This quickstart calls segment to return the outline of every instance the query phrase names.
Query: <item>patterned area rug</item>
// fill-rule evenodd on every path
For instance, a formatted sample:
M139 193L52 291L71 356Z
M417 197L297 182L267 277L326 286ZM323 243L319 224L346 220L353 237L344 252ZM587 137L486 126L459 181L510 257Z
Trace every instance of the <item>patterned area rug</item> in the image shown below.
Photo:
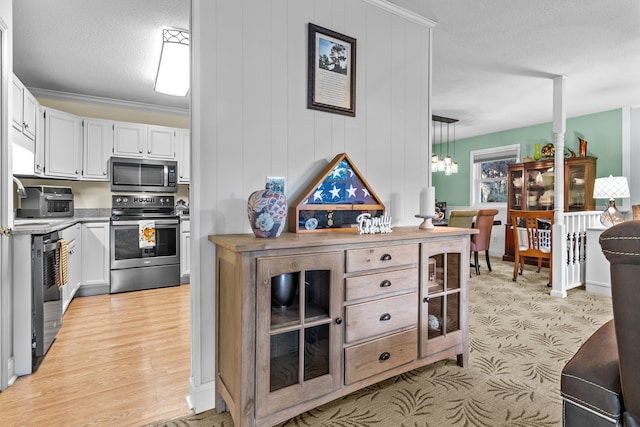
M492 258L493 272L488 272L483 262L480 276L472 275L470 282L470 364L465 368L458 367L454 358L408 372L371 386L300 415L281 424L282 427L305 426L355 427L360 426L484 426L546 427L562 425L561 400L559 390L561 369L583 342L601 325L612 318L611 297L589 294L582 288L571 290L567 298L561 299L549 296L547 268L536 274L534 266L525 266L524 275L512 282L512 263L504 263L498 258ZM229 413L218 414L213 410L204 413L161 423L155 426L234 426Z

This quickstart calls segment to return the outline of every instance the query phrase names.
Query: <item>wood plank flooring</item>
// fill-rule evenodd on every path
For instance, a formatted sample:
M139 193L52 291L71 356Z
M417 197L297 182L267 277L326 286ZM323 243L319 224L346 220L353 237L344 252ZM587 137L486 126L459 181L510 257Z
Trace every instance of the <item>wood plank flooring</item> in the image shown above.
M0 394L0 425L5 426L140 426L190 414L186 401L190 371L190 354L189 285L109 295L74 298L63 318L63 325L56 339L36 373L18 378L14 384Z

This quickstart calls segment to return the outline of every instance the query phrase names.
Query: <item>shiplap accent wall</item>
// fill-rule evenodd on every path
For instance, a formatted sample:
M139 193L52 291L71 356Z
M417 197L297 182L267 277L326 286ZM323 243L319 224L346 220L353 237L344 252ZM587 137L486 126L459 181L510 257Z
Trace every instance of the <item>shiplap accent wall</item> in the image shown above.
M214 360L214 247L207 239L207 235L250 232L246 214L246 202L250 193L264 187L266 176L285 176L288 200L295 199L336 154L346 152L384 203L394 219L394 225L420 224L414 216L418 212L420 188L430 184L429 170L431 35L433 22L400 9L388 2L379 0L218 0L194 0L192 7L193 80L192 85L192 173L191 200L192 238L197 240L192 266L193 324L191 398L197 413L212 406L207 400L215 377ZM356 80L356 118L307 109L307 26L310 22L357 39Z

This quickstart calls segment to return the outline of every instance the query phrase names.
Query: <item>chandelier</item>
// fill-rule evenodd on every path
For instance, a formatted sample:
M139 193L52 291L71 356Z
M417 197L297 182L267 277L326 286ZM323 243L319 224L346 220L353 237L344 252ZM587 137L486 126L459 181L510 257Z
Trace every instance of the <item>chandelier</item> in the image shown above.
M432 172L444 172L445 175L449 175L458 173L458 163L450 156L449 151L450 137L451 135L450 128L453 127L453 154L455 157L455 123L459 120L435 115L432 115L433 136L432 165ZM435 145L438 141L440 148L440 157L436 152ZM443 146L445 142L445 132L446 134L446 156L443 156ZM439 132L439 139L438 136L438 130Z

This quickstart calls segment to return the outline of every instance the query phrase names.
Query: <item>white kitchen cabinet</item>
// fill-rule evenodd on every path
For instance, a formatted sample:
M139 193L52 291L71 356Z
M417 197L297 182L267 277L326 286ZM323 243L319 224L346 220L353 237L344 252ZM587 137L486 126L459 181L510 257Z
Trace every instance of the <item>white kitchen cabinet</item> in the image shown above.
M37 116L38 104L35 98L14 75L12 85L13 96L11 113L13 128L10 133L13 150L12 151L12 170L15 175L35 175L36 132L38 129Z
M44 109L45 127L44 147L45 161L45 166L44 175L48 177L62 178L79 179L81 175L82 164L81 131L81 119L77 116L52 109Z
M22 133L31 140L35 140L36 132L37 112L38 104L36 99L14 74L12 87L13 89L13 98L12 107L13 105L12 117L13 127L18 131Z
M81 280L81 270L82 266L81 255L81 224L78 223L61 231L61 236L67 243L67 281L63 286L62 290L63 298L63 313L66 312L69 305L79 288Z
M178 178L178 184L190 184L190 129L177 129L176 142L177 148Z
M123 122L114 122L113 156L136 158L166 159L175 160L175 128L148 125L135 123Z
M113 146L113 121L85 118L82 122L83 132L83 159L82 178L87 180L98 181L109 181L109 161Z
M174 128L159 126L148 126L148 142L146 154L147 158L175 160L175 152L176 129Z
M82 264L82 271L81 292L83 296L102 294L109 292L110 278L110 260L109 256L110 252L109 245L110 245L109 222L88 222L82 224L81 254Z
M44 114L45 108L41 106L38 107L37 120L34 160L34 175L39 176L44 176L45 154L44 146L45 132L45 121Z
M180 227L181 234L180 249L180 263L181 279L181 283L188 283L190 279L190 260L191 256L190 251L190 220L181 218Z
M113 155L118 156L134 158L143 158L147 144L148 134L146 125L126 122L115 122L113 129L114 133L113 146Z

